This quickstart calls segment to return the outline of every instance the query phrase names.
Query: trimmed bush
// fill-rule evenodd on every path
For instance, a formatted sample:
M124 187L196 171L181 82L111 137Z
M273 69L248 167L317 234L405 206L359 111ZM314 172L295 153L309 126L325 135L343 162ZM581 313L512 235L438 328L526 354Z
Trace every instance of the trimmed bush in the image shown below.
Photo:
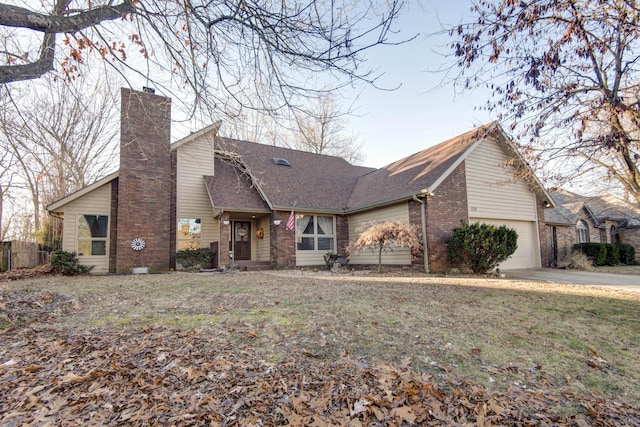
M635 249L633 245L627 244L618 244L619 253L620 257L620 263L627 265L631 265L636 263L635 258Z
M606 248L603 244L599 243L581 243L573 246L574 251L579 251L585 254L591 261L594 266L601 266L605 265L607 258L607 252Z
M176 261L186 269L199 268L208 269L212 268L212 258L217 252L209 248L199 248L197 249L187 249L176 252Z
M507 259L514 253L517 248L517 240L518 236L516 231L505 226L498 227L487 224L474 223L453 230L453 236L445 241L448 246L449 256L455 261L460 262L469 268L475 273L484 273L494 268L499 264Z
M50 262L53 272L56 273L68 276L84 274L88 274L92 270L94 266L85 266L79 263L79 261L75 252L57 251L51 252Z
M605 265L610 266L618 265L620 262L620 255L619 246L615 244L603 244L606 250L606 254Z

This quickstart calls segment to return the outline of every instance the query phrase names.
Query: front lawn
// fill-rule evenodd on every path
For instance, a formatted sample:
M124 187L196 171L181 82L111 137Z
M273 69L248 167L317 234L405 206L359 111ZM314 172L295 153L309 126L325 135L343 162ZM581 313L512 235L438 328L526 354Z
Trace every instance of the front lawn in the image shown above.
M0 396L0 424L127 423L131 424L222 425L425 425L473 424L640 425L640 294L607 289L498 279L360 275L324 275L305 272L279 273L226 273L77 277L50 277L0 283Z

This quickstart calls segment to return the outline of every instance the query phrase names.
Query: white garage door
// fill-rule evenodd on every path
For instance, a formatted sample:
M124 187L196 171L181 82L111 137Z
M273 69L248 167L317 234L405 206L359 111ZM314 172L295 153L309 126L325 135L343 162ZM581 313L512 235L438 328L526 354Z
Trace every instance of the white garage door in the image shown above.
M532 221L523 221L471 218L470 223L480 222L498 226L504 225L515 230L518 235L517 248L515 253L507 260L498 266L501 270L507 269L526 268L534 268L541 267L539 244L536 223Z

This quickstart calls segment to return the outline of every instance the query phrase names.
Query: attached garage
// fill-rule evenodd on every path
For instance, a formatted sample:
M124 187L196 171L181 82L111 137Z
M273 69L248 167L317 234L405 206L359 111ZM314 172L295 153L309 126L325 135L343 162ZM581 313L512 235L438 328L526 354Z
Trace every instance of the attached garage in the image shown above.
M537 268L541 266L539 242L536 224L534 221L525 221L503 220L475 218L470 218L470 223L475 223L477 222L490 224L496 226L500 226L504 225L515 230L518 235L518 247L513 255L507 260L497 267L503 269Z

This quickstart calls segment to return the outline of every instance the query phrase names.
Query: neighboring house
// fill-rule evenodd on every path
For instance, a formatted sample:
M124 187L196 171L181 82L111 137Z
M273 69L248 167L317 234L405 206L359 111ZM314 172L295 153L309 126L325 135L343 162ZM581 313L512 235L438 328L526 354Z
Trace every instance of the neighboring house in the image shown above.
M543 208L553 203L498 124L489 124L378 169L355 166L340 158L220 137L216 135L219 122L170 145L170 100L154 94L122 89L121 170L46 207L51 214L63 218L63 250L78 252L81 263L95 266L94 272L129 273L133 267L149 267L150 271L165 271L175 267L176 250L198 247L218 247L219 265L248 262L261 262L277 268L325 265L323 257L328 251L342 254L370 221L396 220L416 225L426 237L426 258L412 260L408 249L398 248L383 254L383 264L422 268L433 271L445 271L455 266L448 257L445 240L451 236L453 228L477 221L513 227L519 235L517 252L501 268L539 267L548 261L545 232ZM372 252L350 253L350 265L377 264L377 256ZM293 211L295 222L288 224Z
M625 243L633 245L636 249L636 254L640 257L640 210L638 206L608 194L602 196L592 197L583 196L564 190L554 190L549 192L555 203L556 207L545 210L545 222L548 229L547 234L550 258L548 263L553 266L565 262L571 253L573 244L591 242L604 243Z

